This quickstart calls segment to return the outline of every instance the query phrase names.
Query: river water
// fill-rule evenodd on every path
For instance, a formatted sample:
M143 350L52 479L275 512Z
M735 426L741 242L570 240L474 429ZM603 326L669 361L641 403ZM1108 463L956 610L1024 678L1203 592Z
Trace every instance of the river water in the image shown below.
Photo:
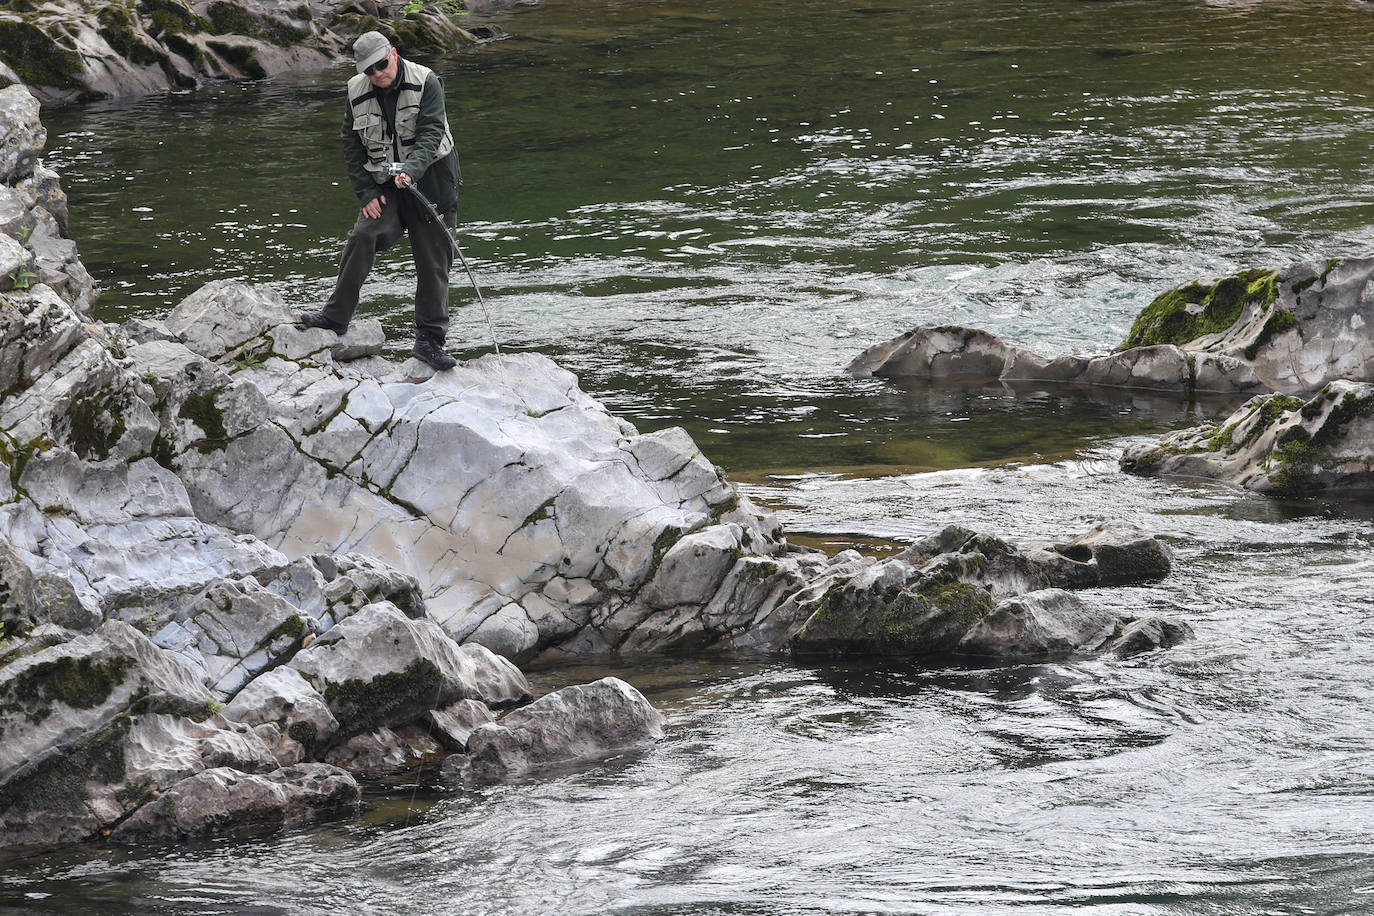
M618 672L669 716L671 737L650 751L601 766L477 790L371 786L364 817L285 835L131 852L89 848L9 863L0 874L0 904L33 913L625 913L1360 913L1374 911L1374 508L1349 502L1272 500L1122 476L1115 463L1124 442L1219 415L1229 404L994 388L939 392L841 375L859 350L920 324L970 324L1046 354L1107 352L1156 293L1188 279L1374 250L1374 62L1368 49L1374 4L1277 0L940 0L620 2L547 0L501 19L513 38L439 59L464 165L463 238L503 348L541 350L579 374L584 387L645 430L679 423L754 498L775 508L797 541L880 553L953 522L1012 539L1061 539L1117 517L1166 536L1179 554L1175 572L1157 587L1105 590L1090 597L1132 613L1174 613L1195 627L1197 641L1150 657L987 668L938 660L801 667L780 659L693 657L531 672L541 691ZM106 287L99 318L160 314L207 280L229 277L270 284L302 309L326 296L354 208L334 140L346 66L324 74L48 113L50 163L62 172L84 261ZM386 255L364 293L400 355L410 345L409 255ZM488 324L459 283L451 346L465 357L491 349Z

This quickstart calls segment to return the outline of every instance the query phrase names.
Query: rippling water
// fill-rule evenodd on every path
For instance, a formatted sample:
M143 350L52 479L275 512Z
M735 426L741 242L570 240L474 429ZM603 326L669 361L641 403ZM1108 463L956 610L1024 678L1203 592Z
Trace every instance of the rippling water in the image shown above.
M1155 293L1180 281L1305 258L1368 254L1374 246L1374 79L1368 2L981 0L844 4L787 0L680 3L547 0L504 21L514 38L440 60L465 165L464 236L504 347L545 351L580 374L585 387L645 429L682 423L728 472L808 543L880 551L955 522L1014 539L1059 539L1114 517L1166 534L1180 556L1175 572L1159 587L1106 590L1091 596L1125 612L1179 614L1197 629L1196 642L1144 659L987 668L905 663L800 667L769 659L685 658L616 667L671 718L671 738L642 756L475 793L427 786L373 791L365 818L281 837L129 853L90 848L10 864L0 875L0 900L37 913L1058 913L1357 913L1374 911L1374 620L1370 592L1374 506L1272 501L1121 476L1115 461L1125 441L1220 414L1229 404L998 388L940 391L842 379L840 369L863 348L922 323L975 325L1046 354L1106 352ZM332 140L346 67L327 74L49 114L50 163L62 170L85 262L106 285L101 318L160 313L207 280L228 276L269 283L302 307L326 295L353 210ZM398 353L408 348L410 267L404 250L386 258L367 289ZM460 310L451 337L467 356L490 347L479 310ZM545 690L607 673L591 666L534 673Z

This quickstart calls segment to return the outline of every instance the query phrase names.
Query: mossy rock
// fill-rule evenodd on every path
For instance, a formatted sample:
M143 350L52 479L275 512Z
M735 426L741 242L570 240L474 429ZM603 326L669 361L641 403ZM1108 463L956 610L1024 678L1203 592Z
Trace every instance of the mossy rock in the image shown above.
M1225 332L1237 321L1248 303L1266 307L1278 299L1278 271L1255 268L1232 277L1220 279L1211 285L1195 283L1169 291L1156 298L1136 319L1127 337L1117 350L1160 345L1181 345L1205 335Z
M846 584L832 586L812 607L813 617L791 643L792 651L799 656L840 655L912 656L949 652L968 629L993 611L996 605L985 588L965 582L927 579L914 588L891 588L881 596L855 589Z
M417 658L402 671L385 674L366 681L359 679L326 685L322 695L340 725L335 740L341 741L392 721L398 713L406 713L409 718L419 713L416 709L417 698L438 696L443 678L437 667L427 659Z
M186 4L177 0L137 0L136 11L149 22L148 31L170 47L169 36L181 36L212 31L213 26L210 20L197 14Z
M230 67L238 71L250 79L263 79L267 77L267 72L257 59L257 49L249 45L240 45L217 41L209 41L206 46Z
M143 39L140 34L133 16L127 8L113 5L102 8L97 17L100 27L100 33L113 50L132 63L145 66L162 64L168 62L166 54Z
M214 392L188 396L183 403L178 413L179 418L190 420L202 431L205 437L197 442L196 446L200 451L205 452L221 449L228 443L228 435L224 424L222 411L215 402Z
M56 39L35 24L21 21L0 21L0 58L7 62L25 84L60 89L84 89L77 79L84 71L83 59L79 53L61 46Z
M104 392L96 392L73 396L66 412L66 422L69 429L69 441L72 449L79 457L89 460L105 460L128 429L121 413L128 407L121 395Z

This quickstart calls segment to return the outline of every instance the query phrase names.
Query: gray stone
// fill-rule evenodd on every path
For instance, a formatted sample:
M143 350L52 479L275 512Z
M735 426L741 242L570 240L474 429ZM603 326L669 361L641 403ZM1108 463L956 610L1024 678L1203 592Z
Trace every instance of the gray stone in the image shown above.
M240 352L245 345L275 326L292 322L294 318L291 310L276 292L265 286L254 287L235 280L217 280L207 284L186 298L171 311L165 320L166 327L183 340L188 348L206 359L215 361Z
M7 845L68 843L88 839L111 827L155 794L187 777L211 767L228 766L240 771L269 772L279 765L268 747L247 726L234 724L212 715L204 724L175 714L119 715L103 728L39 757L0 787L0 826Z
M283 598L264 588L251 578L238 580L219 580L211 584L170 623L153 635L153 642L178 654L202 674L203 681L222 700L232 699L253 677L291 657L307 636L318 631L318 623Z
M432 710L426 715L430 733L444 747L450 751L461 752L466 750L467 742L472 731L481 725L496 721L486 704L467 698L442 709Z
M403 724L460 699L474 698L493 706L508 705L529 696L529 686L512 664L476 646L458 647L432 620L410 620L388 602L371 605L339 624L296 655L290 663L321 694L339 723L340 740L378 728Z
M590 684L563 688L505 716L500 722L480 725L468 737L469 774L478 779L498 779L549 768L599 760L625 751L643 748L665 737L665 720L634 687L612 676Z
M176 784L142 806L112 832L110 842L125 844L204 838L306 824L345 813L357 813L362 795L356 782L346 771L321 763L306 763L274 770L264 774L248 774L226 766L208 769Z
M41 123L39 102L24 85L10 85L0 91L0 183L11 185L32 175L46 143L46 131Z
M42 651L0 668L0 704L6 711L0 722L0 785L55 751L107 728L116 718L132 713L163 713L182 715L207 712L214 698L189 670L127 624L113 621L104 624L97 632Z
M310 754L315 747L328 747L338 729L338 723L323 697L298 671L289 667L279 667L258 676L235 696L223 711L226 718L254 726L274 724L282 734L300 744L304 753Z
M1192 628L1183 622L1169 618L1149 617L1129 623L1110 647L1113 654L1121 658L1128 658L1149 652L1172 647L1195 638Z
M991 614L974 624L956 644L957 653L983 656L1044 658L1100 650L1114 635L1121 622L1116 616L1104 610L1091 606L1072 593L1061 589L1045 589L1002 600Z

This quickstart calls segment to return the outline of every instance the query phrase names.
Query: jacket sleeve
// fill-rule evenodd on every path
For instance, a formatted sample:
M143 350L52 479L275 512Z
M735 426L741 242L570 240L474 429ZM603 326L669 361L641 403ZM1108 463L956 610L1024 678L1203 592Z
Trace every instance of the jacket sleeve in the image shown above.
M345 101L345 111L340 134L349 181L363 206L382 195L382 191L366 168L367 154L361 140L353 128L353 117L352 106L346 96Z
M403 165L404 170L417 182L421 179L430 166L447 130L447 122L442 84L438 76L432 73L427 77L422 93L416 131L416 140Z

